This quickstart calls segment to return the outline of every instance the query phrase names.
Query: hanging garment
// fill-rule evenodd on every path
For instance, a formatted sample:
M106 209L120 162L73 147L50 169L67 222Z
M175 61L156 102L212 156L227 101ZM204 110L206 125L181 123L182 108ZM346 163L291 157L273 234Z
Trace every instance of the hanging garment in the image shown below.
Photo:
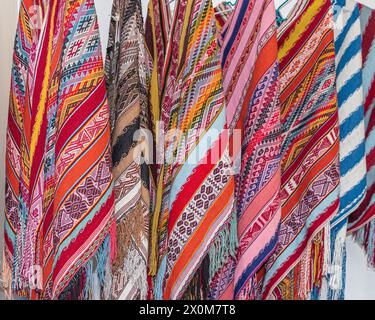
M155 299L202 299L207 298L211 280L231 256L235 257L236 235L236 220L233 211L234 178L231 172L231 160L229 154L228 134L225 129L226 113L222 83L219 49L216 37L216 24L211 0L176 1L173 23L169 23L170 11L166 2L154 0L150 3L148 21L147 25L152 28L146 33L148 46L153 58L154 66L151 87L152 116L154 121L163 120L163 124L154 126L162 129L156 132L156 142L161 140L161 131L165 129L165 158L158 171L158 195L153 216L152 226L150 273L155 276L153 292Z
M20 10L20 15L16 38L12 73L10 106L7 137L6 207L4 265L7 274L11 275L12 289L15 294L29 298L54 299L89 299L95 296L104 298L108 285L106 281L110 269L111 243L109 232L112 225L114 200L112 185L109 116L97 20L93 0L63 1L22 0Z
M366 192L365 130L364 123L364 102L362 82L362 62L361 45L362 39L358 4L353 0L334 0L334 26L336 61L336 81L338 97L340 132L340 208L338 213L331 222L331 252L329 269L327 275L328 299L344 299L345 279L345 265L347 225L347 218L358 206L363 199Z
M364 248L367 254L369 265L375 268L375 190L375 112L375 36L374 32L375 28L375 11L362 5L361 10L362 44L363 70L363 87L365 98L365 102L364 106L365 110L366 146L367 174L367 192L365 198L357 210L350 216L349 223L349 232L353 232L357 242Z
M279 237L275 252L267 262L263 286L263 298L282 299L309 299L311 292L321 285L322 275L326 273L329 249L329 221L338 213L339 203L339 137L337 97L335 83L335 65L333 23L331 4L324 0L304 0L298 2L286 21L279 28L279 48L282 138L281 185L282 221L279 232Z
M276 22L275 8L273 0L263 1L239 0L233 13L222 28L223 41L222 48L223 83L227 105L227 122L231 131L232 141L234 148L234 161L239 167L239 173L235 177L235 198L238 221L238 231L239 245L233 287L224 291L219 281L216 289L217 295L213 298L240 299L254 299L256 294L255 274L274 250L276 242L281 213L279 197L281 175L280 164L281 133L278 76ZM225 267L220 277L228 274L233 267L232 263ZM236 139L236 135L242 136L242 142Z
M149 85L149 71L151 67L144 43L142 8L140 0L115 0L113 3L106 69L108 95L111 117L113 175L115 182L115 214L117 222L117 252L113 268L112 299L146 299L148 291L147 274L150 208L150 191L149 170L146 162L147 150L142 144L148 142L137 139L137 135L141 136L141 130L147 130L149 123L147 89Z

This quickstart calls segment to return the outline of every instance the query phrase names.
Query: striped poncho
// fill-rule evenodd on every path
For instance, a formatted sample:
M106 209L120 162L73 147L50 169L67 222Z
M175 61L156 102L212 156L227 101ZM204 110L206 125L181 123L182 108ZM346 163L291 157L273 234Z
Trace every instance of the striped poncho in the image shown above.
M368 259L369 265L375 267L375 173L375 36L374 32L375 28L375 11L362 5L360 16L361 21L362 39L363 77L363 86L365 102L364 104L365 112L366 147L367 181L367 192L363 201L356 211L350 216L348 228L349 232L353 232L358 243L362 245L366 251Z
M359 205L362 201L366 192L365 134L364 119L364 99L362 83L362 65L361 45L362 39L358 4L353 0L337 0L333 1L335 13L334 20L335 47L336 57L336 81L338 97L340 132L340 208L338 213L331 222L331 250L329 268L327 276L328 286L328 299L344 299L346 259L346 252L347 218Z
M162 138L161 130L165 130L165 158L157 169L157 196L152 224L150 274L154 276L154 287L153 294L156 299L178 299L183 297L189 299L206 298L209 294L209 286L216 273L227 260L235 255L236 233L235 217L233 213L234 178L231 174L231 164L228 145L228 134L225 130L226 117L218 43L216 39L216 24L211 0L180 0L176 2L173 22L171 23L169 5L164 1L152 0L150 4L146 35L149 50L153 58L154 64L151 86L151 109L154 122L158 120L164 121L161 125L154 124L154 128L161 128L156 133L156 141L160 142Z
M110 267L111 246L109 232L112 225L114 200L112 185L109 116L97 21L93 0L63 1L22 0L16 38L12 73L10 107L8 122L6 164L5 260L4 267L14 295L37 299L89 299L94 297L105 298L107 288L105 283Z
M223 82L227 107L227 122L231 132L234 162L238 168L235 178L235 208L238 219L238 230L239 246L236 260L226 265L218 276L218 282L215 288L216 295L211 298L236 299L255 299L258 286L262 285L257 282L255 274L273 251L275 247L281 212L279 197L280 183L280 156L281 142L277 52L276 21L274 1L240 0L222 28L222 49ZM231 278L230 284L226 289L219 280L226 277Z
M278 28L281 100L281 114L282 132L281 191L282 215L278 241L275 252L267 262L263 283L263 298L284 299L308 299L315 290L321 286L322 275L326 273L329 249L329 222L339 211L339 136L337 99L335 83L335 65L333 23L331 4L324 0L304 0L298 2L286 21Z
M144 44L142 9L140 0L115 0L113 5L106 65L106 73L109 103L111 114L113 176L115 181L115 214L117 222L117 252L113 270L112 288L112 299L146 299L148 291L147 276L148 252L149 243L150 195L149 168L146 162L147 148L142 147L142 143L148 142L141 139L143 130L147 129L149 120L147 92L149 81L149 57Z

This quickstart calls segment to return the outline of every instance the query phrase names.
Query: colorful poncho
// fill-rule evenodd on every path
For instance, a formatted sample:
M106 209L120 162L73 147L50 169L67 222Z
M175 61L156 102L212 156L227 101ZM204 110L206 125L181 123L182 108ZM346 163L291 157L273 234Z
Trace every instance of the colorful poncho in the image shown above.
M331 222L331 251L328 274L327 273L328 299L343 299L345 286L346 252L347 218L361 203L366 193L366 171L365 148L364 106L364 100L362 82L362 65L361 45L362 39L358 4L353 0L334 0L334 26L336 61L336 81L338 97L340 132L340 207L339 212Z
M115 181L115 214L117 221L117 253L113 268L112 293L112 299L146 299L148 291L147 276L150 210L149 173L148 166L145 161L147 150L141 144L148 142L141 139L141 129L147 129L149 122L147 88L149 84L149 59L144 44L142 9L140 0L115 0L113 4L106 68L108 94L111 117L113 174Z
M366 251L368 259L369 265L375 268L375 174L375 32L375 11L362 5L361 10L362 44L363 70L363 87L365 98L365 102L364 106L365 110L366 149L367 171L367 192L363 201L359 207L350 217L348 228L349 232L353 232L358 243L362 245Z
M216 290L219 294L214 298L239 299L254 299L257 285L255 275L258 270L268 258L275 247L281 212L279 197L281 175L280 166L280 153L281 143L279 98L276 25L275 5L273 1L239 0L235 9L221 30L223 37L222 51L223 81L227 106L227 122L231 132L235 163L238 167L238 173L235 177L235 193L236 211L238 218L238 228L239 246L236 261L225 267L220 274L221 278L232 276L231 271L235 263L235 273L232 286L223 289L219 281Z
M113 219L114 198L112 185L109 116L97 21L93 0L62 1L22 0L20 10L20 15L15 44L14 61L12 73L10 107L8 122L6 164L6 208L4 264L5 271L12 283L12 293L31 298L54 299L89 299L94 297L105 298L105 280L111 252L109 232Z
M281 185L282 221L279 232L279 237L275 252L267 262L262 298L285 299L308 299L312 291L321 285L322 276L326 271L327 251L329 254L329 221L337 214L339 206L339 142L338 111L335 81L335 65L333 23L331 4L324 0L304 0L298 2L286 21L279 28L279 48L282 138L283 138L281 168L282 172Z
M169 21L170 14L168 5L164 1L152 0L149 7L148 27L153 27L146 32L148 46L153 58L154 66L151 86L152 120L164 120L160 127L167 131L165 141L165 158L158 170L158 195L153 218L152 246L150 271L152 275L156 275L153 292L156 299L178 299L183 297L187 299L206 298L209 294L209 285L217 272L235 252L236 238L236 227L233 209L234 177L231 173L231 162L228 145L228 134L225 130L226 111L222 86L222 77L214 11L210 0L176 1L173 24ZM157 141L162 140L160 131L156 133Z

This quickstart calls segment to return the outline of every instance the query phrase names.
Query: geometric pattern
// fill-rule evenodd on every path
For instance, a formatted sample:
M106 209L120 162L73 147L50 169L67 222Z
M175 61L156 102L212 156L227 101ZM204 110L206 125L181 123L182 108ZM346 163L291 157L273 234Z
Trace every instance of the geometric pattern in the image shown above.
M216 26L212 1L191 0L178 2L175 10L174 21L169 20L171 16L169 5L165 1L150 1L147 26L147 45L153 59L153 77L151 83L151 104L153 128L158 120L162 120L165 131L178 130L182 134L172 141L166 139L164 164L155 168L158 189L152 221L150 272L154 276L154 287L153 294L156 299L177 299L199 295L203 292L201 289L190 291L198 283L207 289L213 275L230 254L235 255L232 249L235 236L229 236L233 218L233 203L234 179L230 174L231 164L226 134L223 130L225 125L225 108L219 49L216 39ZM207 263L210 276L202 278L201 275ZM158 132L154 133L158 142ZM221 238L223 245L217 244ZM217 157L214 161L212 155Z
M280 154L281 144L278 66L277 59L277 45L275 8L273 1L239 1L231 15L222 28L222 53L223 79L227 109L227 122L234 135L240 132L242 137L241 148L235 148L237 143L233 142L234 149L233 162L239 164L238 173L235 177L235 194L236 212L238 219L238 232L239 244L234 274L229 275L230 280L228 288L212 289L212 298L233 299L255 299L256 273L274 250L281 213L279 194L280 182ZM230 261L228 266L223 267L217 278L221 278L232 270Z
M141 149L141 143L134 140L136 132L149 127L149 118L147 88L149 81L149 57L145 47L141 0L114 0L113 5L109 41L107 50L106 69L106 80L111 117L112 162L114 179L116 228L117 248L117 254L114 262L112 283L113 287L111 298L117 300L146 299L148 294L147 269L149 250L150 191L149 170L147 165L138 161L145 157L149 152L146 148Z
M324 236L329 221L338 212L340 171L339 166L339 144L338 109L335 82L335 61L332 23L333 19L330 2L320 0L305 0L299 2L294 8L288 19L279 26L279 44L281 119L282 132L281 163L281 184L280 197L282 209L281 222L275 251L266 263L260 298L287 299L308 299L312 291L320 286L325 261L325 253L330 249ZM312 272L309 266L315 266Z
M104 78L103 63L100 48L98 26L93 0L62 1L23 0L20 9L12 73L7 150L7 200L5 235L7 241L5 250L6 267L12 270L12 293L32 299L57 299L61 295L82 298L90 284L85 275L94 258L99 260L101 255L110 256L109 248L105 253L101 249L111 227L114 202L112 186L109 115ZM36 270L38 274L37 282L33 280Z

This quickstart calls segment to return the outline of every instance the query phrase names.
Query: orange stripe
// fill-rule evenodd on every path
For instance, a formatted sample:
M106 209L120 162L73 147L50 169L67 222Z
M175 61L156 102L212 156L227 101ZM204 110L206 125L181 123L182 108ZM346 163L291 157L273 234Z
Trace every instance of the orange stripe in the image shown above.
M18 193L18 188L17 186L19 185L18 180L11 165L10 166L10 161L6 161L6 175L9 182L12 188L17 195Z
M327 153L323 155L320 161L315 162L315 164L309 171L298 185L298 187L291 196L284 204L282 208L282 219L284 219L288 214L292 212L293 207L299 202L302 192L306 190L308 186L321 171L324 168L328 166L339 152L339 145L337 139L332 147Z
M248 106L253 95L255 88L259 84L260 80L274 63L277 59L277 54L270 54L277 51L277 45L276 36L273 36L273 39L267 42L267 43L259 53L253 72L250 86L246 94L245 99L243 103L244 106ZM241 113L240 119L245 119L245 113L248 111L247 108L242 108ZM240 127L236 127L242 129L243 121L239 121Z
M108 133L104 133L99 138L94 144L86 148L87 151L78 162L75 163L73 167L71 167L68 174L62 179L58 189L55 193L56 195L55 203L58 204L61 202L62 198L67 196L69 191L74 183L78 183L82 178L85 172L91 167L93 159L97 159L98 155L102 154L103 150L103 146L107 146L109 139ZM107 127L103 129L107 132Z
M242 215L238 225L238 232L240 239L243 234L249 226L249 223L241 223L241 221L253 221L255 217L259 215L259 214L266 204L268 204L274 198L276 193L277 193L280 186L280 174L281 173L277 172L268 183L266 187L262 188L258 194L249 205L246 210L244 214Z
M167 282L164 295L166 300L170 299L171 290L174 285L176 281L184 271L189 261L199 248L204 240L208 230L216 220L217 218L222 212L232 196L233 195L234 181L233 176L229 181L227 185L222 192L215 202L207 212L199 225L190 239L186 244L181 253L181 254L175 263L170 276Z

